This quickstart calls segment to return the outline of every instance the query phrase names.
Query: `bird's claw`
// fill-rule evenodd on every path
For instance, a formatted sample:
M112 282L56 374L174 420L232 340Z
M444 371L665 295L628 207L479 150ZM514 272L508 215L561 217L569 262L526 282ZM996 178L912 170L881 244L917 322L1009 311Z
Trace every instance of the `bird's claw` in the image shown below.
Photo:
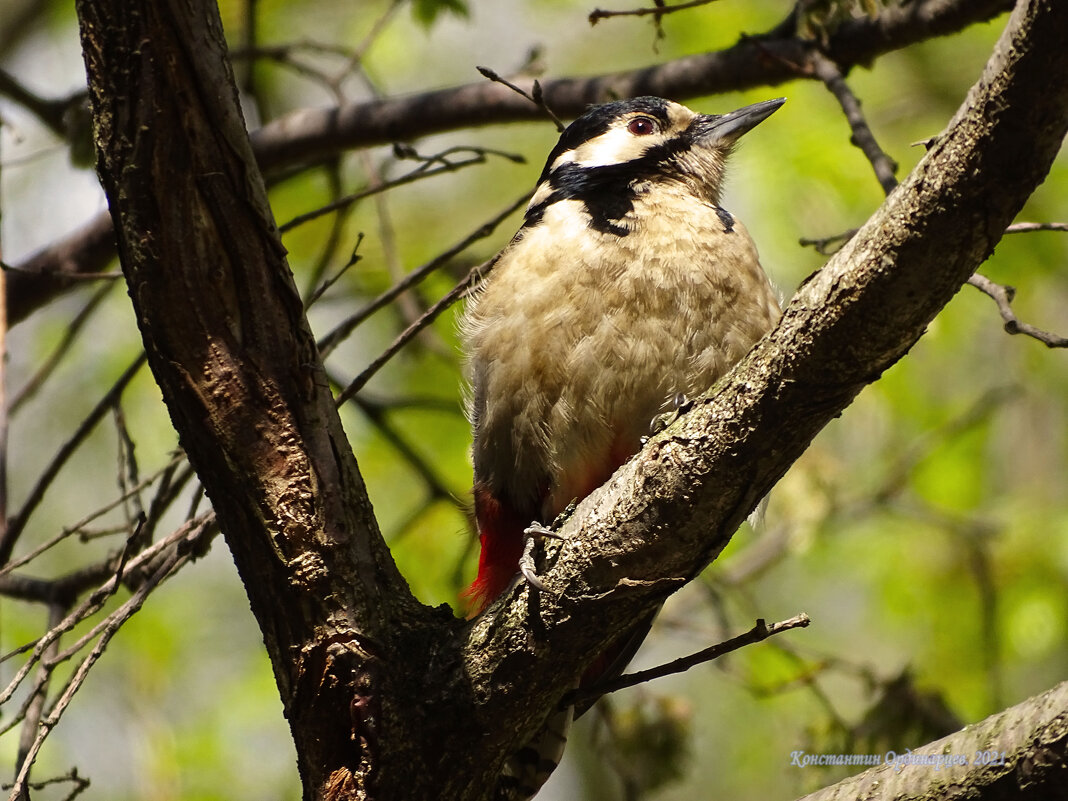
M537 521L532 521L530 525L524 529L523 533L528 543L534 540L547 538L561 540L565 538L562 535L550 528Z
M521 574L528 584L541 591L545 590L546 586L537 574L535 569L533 551L537 538L529 535L526 539L523 553L520 558L519 563L519 569ZM524 533L530 530L528 528Z
M693 402L683 393L677 393L673 399L671 410L656 416L650 421L650 431L651 435L656 435L665 429L692 408ZM649 439L645 437L642 444Z
M544 591L547 587L537 574L534 559L534 547L541 539L563 539L562 535L550 528L537 521L532 521L530 525L523 530L525 540L524 549L519 561L519 570L524 579L532 586L540 591Z

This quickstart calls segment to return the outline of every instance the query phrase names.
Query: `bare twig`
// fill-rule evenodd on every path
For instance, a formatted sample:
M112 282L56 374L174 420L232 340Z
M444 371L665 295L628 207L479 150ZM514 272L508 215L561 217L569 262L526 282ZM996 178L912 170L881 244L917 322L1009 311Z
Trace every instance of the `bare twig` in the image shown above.
M526 193L453 246L411 272L402 280L342 322L320 340L318 344L323 359L359 325L372 314L390 303L400 294L417 285L431 274L479 240L490 236L503 221L528 201L530 194Z
M14 801L20 797L29 775L29 770L46 738L57 724L73 698L84 682L89 671L103 653L112 638L126 621L130 619L141 607L147 597L155 587L171 575L190 559L190 554L175 550L138 589L133 595L107 618L94 647L79 664L60 695L39 723L35 737L26 753L9 798Z
M74 787L59 801L72 801L83 792L88 789L91 784L90 780L79 775L77 768L72 768L68 773L42 780L25 783L25 789L34 790L41 790L47 787L64 783L71 783ZM3 785L3 789L10 789L11 785Z
M431 500L447 499L455 501L455 496L436 473L426 459L414 449L389 421L386 414L387 408L367 399L357 396L353 400L369 420L401 457L418 475L429 490ZM455 406L452 411L457 413Z
M376 193L372 201L377 227L377 239L381 254L381 261L384 265L390 282L397 282L404 279L404 266L398 250L396 233L388 195L384 193ZM425 309L415 293L404 293L398 297L393 309L406 324L413 322ZM383 185L387 183L380 169L375 165L368 151L361 151L357 156L363 167L371 188ZM395 153L404 152L410 148L395 147ZM429 339L424 338L423 343L430 346Z
M17 690L35 664L42 659L53 642L101 609L118 588L120 582L130 583L132 578L153 575L161 564L171 562L176 556L195 555L199 553L203 539L214 534L215 519L213 513L207 513L199 518L188 521L165 538L126 563L120 576L114 567L108 569L109 578L101 584L57 625L52 627L40 638L0 656L0 663L31 650L31 657L21 666L9 683L0 693L0 705L7 702ZM99 633L99 627L107 621L95 627L62 653L55 655L50 664L57 664L68 659ZM136 582L139 589L146 581L140 579Z
M624 675L587 689L575 691L564 698L563 705L579 705L595 700L603 695L627 688L659 678L683 672L695 666L718 658L748 645L760 642L770 637L791 629L808 626L811 622L807 614L802 613L794 617L768 626L763 619L758 619L755 626L747 632L726 641L657 667Z
M659 2L653 7L645 7L634 9L614 11L610 10L596 9L588 15L588 20L591 26L603 19L615 17L655 15L657 23L666 14L698 7L712 3L717 0L689 0L691 1L669 6Z
M10 404L10 413L13 414L36 393L60 363L77 339L78 335L114 284L108 283L98 288L83 307L67 325L60 341L33 374L13 397Z
M818 254L828 256L833 255L855 235L859 229L855 228L838 234L832 235L828 237L812 239L808 238L799 238L799 245L803 247L810 246L814 248Z
M438 317L441 313L463 297L492 267L493 261L474 266L465 277L448 293L432 306L418 319L410 325L343 390L336 400L336 405L341 406L363 388L369 380L413 338Z
M58 452L39 477L23 505L16 514L11 517L8 527L0 541L0 566L6 564L12 553L14 546L31 515L43 498L45 493L62 467L121 395L129 383L145 363L146 357L143 351L119 378L108 392L104 395L67 441L61 446Z
M346 224L351 209L351 205L332 216L329 231L323 239L318 255L308 270L307 287L312 297L306 303L306 308L312 304L317 296L317 290L329 266L335 257L342 242ZM334 158L323 165L330 200L335 201L342 197L342 180L340 172L340 159Z
M129 488L128 492L91 513L74 524L65 528L58 534L17 559L12 560L0 568L0 594L9 594L2 580L16 569L32 561L45 552L72 535L82 532L91 522L124 503L129 493L139 492L162 477L165 481L184 460L184 456L179 455L163 468L139 483ZM149 519L154 519L152 514L158 514L156 498L154 498ZM167 486L172 486L168 481Z
M522 156L489 149L470 147L454 147L423 161L421 165L401 177L380 183L357 192L340 198L317 209L298 216L279 226L279 232L284 233L296 227L333 211L345 208L360 200L421 179L459 170L472 165L485 163L488 155L500 156L518 163L523 161ZM455 161L449 161L447 156L457 153L472 154L465 158ZM439 165L435 168L428 166L435 163Z
M362 63L364 56L392 20L395 15L404 4L404 0L392 0L390 6L375 20L367 34L351 53L346 66L334 77L334 85L339 87L345 76L356 71Z
M809 63L814 73L826 86L838 101L852 130L851 142L861 150L869 161L885 194L889 194L897 185L896 173L897 165L879 146L861 110L861 104L846 82L836 63L817 49L813 49L809 56Z
M507 80L491 69L483 66L476 66L478 71L489 80L502 84L530 101L544 112L554 123L558 132L562 132L566 126L561 120L545 102L541 85L538 80L533 81L532 90L529 94L517 85Z
M25 714L19 739L18 754L16 760L16 772L21 771L34 741L46 700L47 690L53 671L45 665L48 660L55 657L58 647L58 640L52 643L42 656L42 662L39 666L35 684L35 690L30 695L24 708ZM66 608L59 604L52 604L49 610L49 628L55 627L64 617ZM22 797L28 799L28 793L23 792Z
M315 287L305 302L305 309L309 308L352 267L363 258L358 252L364 238L364 234L360 232L346 263L331 276L320 279L322 275L316 276ZM330 235L331 241L334 237L335 231L339 231L340 214L335 219L335 224L332 228ZM313 273L321 273L322 269L317 269ZM321 264L325 265L325 260L321 260Z
M1012 224L1006 229L1005 233L1028 233L1042 231L1047 231L1068 232L1068 223L1053 222L1043 223L1020 222Z
M804 247L809 245L822 255L832 255L854 236L859 229L853 228L837 234L822 238L799 238L799 244ZM1005 234L1029 233L1044 231L1068 232L1068 223L1053 222L1043 223L1019 222L1006 227Z
M997 284L979 273L974 273L967 283L980 290L994 300L1004 322L1004 330L1010 334L1023 334L1044 343L1048 348L1061 348L1068 347L1068 338L1045 331L1027 323L1019 321L1010 306L1015 294L1014 287Z

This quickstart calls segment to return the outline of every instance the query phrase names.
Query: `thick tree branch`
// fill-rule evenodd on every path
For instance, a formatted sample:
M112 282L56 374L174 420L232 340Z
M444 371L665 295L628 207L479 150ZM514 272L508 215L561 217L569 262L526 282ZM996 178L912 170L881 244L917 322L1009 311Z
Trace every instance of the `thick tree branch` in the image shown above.
M562 544L549 544L541 573L549 591L540 594L522 586L473 624L466 650L477 697L489 698L482 712L498 724L503 749L516 746L541 720L539 714L582 673L589 654L597 654L623 626L648 612L719 553L742 520L807 446L818 431L845 408L859 392L908 351L932 319L990 253L1015 214L1045 176L1068 128L1068 87L1050 85L1048 76L1068 69L1062 34L1068 27L1068 7L1057 0L1038 0L1018 5L983 74L949 126L918 165L860 231L828 264L797 291L780 324L712 394L696 402L694 410L654 439L601 489L582 502L564 527Z
M268 170L278 165L315 161L343 149L409 139L475 126L542 119L544 111L502 84L481 82L404 97L358 102L327 109L302 109L268 124L253 134L253 142L262 165ZM805 64L811 42L797 37L792 25L761 36L746 37L727 50L696 55L641 69L577 78L540 81L543 100L557 115L570 118L580 115L588 105L614 98L648 94L681 100L729 91L777 85L802 77L797 65ZM947 34L1005 11L1012 5L1004 0L921 0L886 8L876 19L864 18L844 23L830 38L825 52L843 72L891 51L937 35ZM518 84L532 90L532 79Z
M855 799L907 801L935 798L966 798L978 801L1045 801L1063 796L1065 771L1068 766L1068 725L1064 716L1068 705L1068 685L1067 681L1040 696L1030 699L949 736L907 753L878 755L885 760L882 765L806 796L799 801L849 801Z
M100 172L118 233L120 257L150 363L184 447L213 504L264 636L293 733L308 797L368 794L380 765L376 744L379 720L397 718L378 705L413 693L389 688L422 677L422 671L386 671L378 656L405 652L402 642L430 624L445 632L441 617L417 606L381 538L289 271L243 125L215 2L137 0L100 4L86 0L77 4L95 122ZM372 686L380 693L356 707L357 692Z
M260 168L269 171L326 159L343 150L417 138L436 133L485 125L542 119L543 110L500 84L482 82L400 98L377 99L328 109L301 109L269 124L253 134L253 145ZM806 76L799 70L812 43L797 37L791 24L761 36L745 38L728 50L694 56L633 71L543 82L541 97L546 105L565 118L579 115L588 104L619 96L650 94L683 99L765 85L775 85ZM918 0L883 10L877 19L860 19L843 25L828 42L827 53L844 73L855 64L866 64L885 53L934 36L945 35L995 16L1012 5L1006 0ZM9 291L9 319L14 324L74 283L70 276L100 272L115 254L109 215L103 213L75 232L13 266Z

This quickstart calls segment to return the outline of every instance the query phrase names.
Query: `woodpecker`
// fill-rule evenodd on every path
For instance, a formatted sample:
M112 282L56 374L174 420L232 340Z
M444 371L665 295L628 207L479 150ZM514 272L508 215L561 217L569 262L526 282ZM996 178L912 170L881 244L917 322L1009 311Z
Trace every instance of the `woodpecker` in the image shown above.
M534 520L549 523L573 501L586 497L638 450L654 419L671 410L678 397L700 395L737 362L780 318L777 296L760 265L757 250L744 225L719 203L727 158L739 138L778 109L785 99L768 100L724 115L704 115L659 97L638 97L593 107L567 127L548 157L519 231L495 260L483 284L469 300L461 324L470 388L467 410L473 432L474 500L481 550L477 576L467 593L477 613L506 591L517 576L527 528Z

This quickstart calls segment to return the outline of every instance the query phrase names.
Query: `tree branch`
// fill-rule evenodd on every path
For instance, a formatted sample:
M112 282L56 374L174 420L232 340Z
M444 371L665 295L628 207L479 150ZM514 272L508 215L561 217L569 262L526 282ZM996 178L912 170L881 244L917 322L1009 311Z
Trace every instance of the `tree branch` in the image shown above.
M377 99L325 109L300 109L266 125L252 134L253 146L260 168L269 171L325 160L346 149L372 146L482 125L540 120L544 111L502 85L481 81L467 85L398 98ZM812 43L796 37L792 26L782 26L762 36L747 37L727 50L688 57L642 69L596 76L559 79L540 83L542 103L564 117L579 116L588 104L622 96L652 94L681 99L786 82L801 77L795 65L804 63ZM855 64L868 64L879 56L933 36L945 35L986 20L1012 7L1008 0L918 0L886 9L875 19L858 19L843 24L829 40L826 52L844 74ZM26 318L32 311L74 284L69 276L100 272L114 256L114 239L110 217L104 213L71 234L14 265L9 286L9 320L14 324Z
M1063 794L1065 766L1068 762L1068 731L1064 718L1068 703L1068 681L1042 695L1030 699L949 736L903 754L874 755L884 759L880 766L806 796L798 801L843 801L855 799L908 801L938 797L968 798L984 801L1045 801ZM802 764L804 755L799 755L798 764Z
M1063 348L1068 347L1068 338L1042 330L1028 323L1020 321L1011 307L1011 303L1015 295L1015 291L1013 287L997 284L979 273L975 273L968 279L968 284L978 289L993 299L1004 322L1004 330L1010 334L1023 334L1031 337L1041 342L1050 348Z
M575 693L566 697L567 702L581 707L590 705L601 696L667 676L687 671L694 667L714 660L747 646L761 642L770 637L792 629L807 627L811 622L807 614L801 613L794 617L768 626L763 619L759 619L752 629L723 642L710 646L692 654L655 667L619 676L609 681Z
M265 639L296 745L307 797L368 793L379 769L399 770L377 747L377 720L393 726L413 714L412 691L392 687L424 680L423 671L394 669L407 639L450 630L451 614L422 609L412 597L379 532L290 273L242 121L216 4L210 0L126 0L104 4L84 0L77 5L96 130L98 167L118 233L118 250L150 364L184 448L212 502ZM353 699L373 685L376 695L357 708ZM410 766L413 757L401 747L396 758ZM390 706L405 698L402 714Z
M1056 0L1038 0L1017 6L982 76L932 149L850 242L798 290L779 324L712 394L696 401L692 411L653 439L600 489L581 503L563 528L561 544L546 543L547 557L539 569L548 591L518 587L473 624L466 647L470 675L477 695L492 698L481 712L507 731L502 748L517 746L541 721L543 712L584 670L589 654L599 653L624 626L652 610L683 579L690 579L726 545L732 533L825 424L838 415L860 391L907 352L936 315L988 255L1026 199L1046 175L1068 128L1068 87L1050 84L1048 76L1068 69L1068 52L1059 41L1068 20L1068 8ZM493 692L507 682L511 693Z
M543 110L503 84L481 82L403 97L357 102L326 109L301 109L263 126L251 136L262 167L267 171L281 165L314 162L343 149L411 139L462 128L542 119ZM726 50L690 56L642 69L540 82L544 103L562 117L576 118L589 105L614 98L650 94L679 100L757 87L774 86L799 78L795 65L804 63L812 43L797 37L791 28L745 38ZM866 64L881 55L936 35L945 34L992 17L1012 7L1006 0L921 0L887 8L877 17L852 20L842 24L829 39L826 52L843 73L860 63ZM532 78L520 85L533 89Z

